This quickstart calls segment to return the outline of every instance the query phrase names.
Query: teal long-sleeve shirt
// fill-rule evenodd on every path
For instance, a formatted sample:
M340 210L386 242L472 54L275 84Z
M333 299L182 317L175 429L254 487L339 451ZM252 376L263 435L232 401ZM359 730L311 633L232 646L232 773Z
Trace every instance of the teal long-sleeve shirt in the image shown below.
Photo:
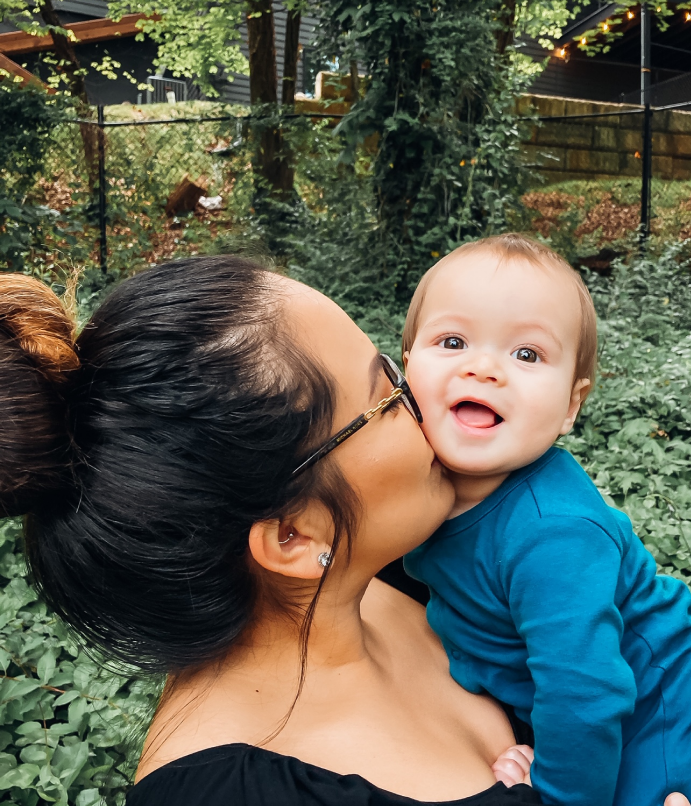
M429 540L405 558L406 571L431 587L428 621L444 644L454 679L470 692L486 692L515 707L518 716L532 725L535 733L535 759L530 776L545 803L575 806L611 806L618 788L626 792L626 758L622 763L622 748L642 731L665 733L664 724L651 729L650 721L662 689L669 684L674 708L691 714L691 688L688 684L691 655L691 594L681 581L656 575L656 563L633 532L627 516L607 506L585 472L567 452L553 447L534 463L511 474L497 490L476 507L446 522ZM688 759L691 778L691 755L685 739L678 752ZM664 778L665 770L647 774Z

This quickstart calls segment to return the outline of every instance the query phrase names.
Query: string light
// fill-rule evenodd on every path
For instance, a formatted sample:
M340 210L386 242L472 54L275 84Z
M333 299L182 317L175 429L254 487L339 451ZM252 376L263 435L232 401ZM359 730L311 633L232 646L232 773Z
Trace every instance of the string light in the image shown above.
M610 27L608 23L605 22L603 25L603 31L608 32Z
M558 48L557 55L561 58L565 58L566 54L566 49L567 48L563 47L559 49Z
M687 22L691 21L691 12L686 11L685 19Z
M627 12L627 16L629 20L633 19L635 16L635 15L633 11L630 10Z
M581 46L582 45L586 45L587 43L587 39L586 37L582 37L580 41Z

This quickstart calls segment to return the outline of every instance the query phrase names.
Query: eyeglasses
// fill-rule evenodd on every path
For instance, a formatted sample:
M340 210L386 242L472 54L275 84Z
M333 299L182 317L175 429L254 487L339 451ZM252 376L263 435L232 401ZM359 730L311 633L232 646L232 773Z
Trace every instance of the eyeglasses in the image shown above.
M303 472L325 456L366 425L377 413L386 411L399 398L406 408L419 424L423 423L423 416L406 380L392 359L384 354L380 355L383 370L393 385L392 393L378 403L375 407L360 415L339 431L320 448L299 465L292 473L293 478Z

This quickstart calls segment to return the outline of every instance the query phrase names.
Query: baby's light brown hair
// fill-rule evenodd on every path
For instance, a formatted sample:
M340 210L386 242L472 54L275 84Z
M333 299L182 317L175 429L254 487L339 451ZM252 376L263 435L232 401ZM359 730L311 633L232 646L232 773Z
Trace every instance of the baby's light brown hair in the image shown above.
M572 279L578 292L581 316L581 322L574 377L574 383L580 379L589 379L591 383L583 392L583 401L594 385L597 359L597 342L596 313L591 296L579 273L566 261L552 249L529 237L518 233L507 233L464 244L446 257L467 257L476 252L488 251L496 255L501 261L509 259L521 259L539 267L553 267L567 272ZM404 354L411 350L420 324L420 315L428 289L443 261L441 261L427 271L416 288L408 310L402 337L402 350Z

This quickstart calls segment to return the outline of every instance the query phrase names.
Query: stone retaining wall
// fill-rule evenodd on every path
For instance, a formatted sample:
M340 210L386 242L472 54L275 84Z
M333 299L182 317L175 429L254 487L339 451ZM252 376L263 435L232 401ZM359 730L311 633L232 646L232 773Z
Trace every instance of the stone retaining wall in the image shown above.
M615 115L611 117L583 119L574 121L544 121L532 127L528 137L522 144L522 151L527 164L534 167L549 183L573 179L608 179L626 177L638 178L641 174L642 133L643 115ZM653 119L653 175L658 178L684 180L691 179L691 112L669 111L655 113ZM640 108L622 104L607 104L548 96L524 95L518 101L518 111L525 115L533 113L544 116L578 115L629 110Z
M573 179L610 179L626 177L640 178L642 169L642 136L643 118L642 114L614 114L610 117L588 118L571 121L545 121L531 126L521 148L524 160L538 174L551 183ZM653 175L659 179L691 180L691 111L668 111L655 113L653 117ZM641 109L633 105L609 104L550 96L525 94L517 100L518 113L527 116L534 114L544 117L579 115ZM297 94L296 110L302 112L344 114L349 112L351 95L350 77L321 72L317 78L316 96L313 100ZM371 140L373 148L377 136Z

